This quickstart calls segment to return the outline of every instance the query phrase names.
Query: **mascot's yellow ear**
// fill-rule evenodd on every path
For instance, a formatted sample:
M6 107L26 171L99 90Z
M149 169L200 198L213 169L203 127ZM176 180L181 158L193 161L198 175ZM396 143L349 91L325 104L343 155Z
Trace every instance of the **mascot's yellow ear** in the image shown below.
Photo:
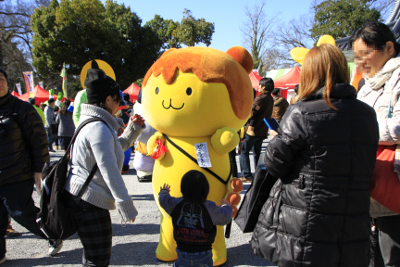
M322 44L330 44L334 46L336 46L335 40L332 36L328 35L324 35L320 37L316 45L319 46Z
M290 54L293 60L294 60L300 64L302 65L305 57L309 50L309 49L302 47L297 47L292 49L291 48Z
M297 62L302 65L305 57L309 50L309 49L302 47L295 47L297 48L293 48L290 52L291 57ZM316 45L316 46L320 46L322 44L330 44L334 46L336 46L335 40L332 36L328 35L324 35L320 37Z
M226 53L233 57L235 60L241 64L248 74L253 70L253 66L254 66L253 60L249 52L244 48L239 46L235 46L235 47L230 48Z

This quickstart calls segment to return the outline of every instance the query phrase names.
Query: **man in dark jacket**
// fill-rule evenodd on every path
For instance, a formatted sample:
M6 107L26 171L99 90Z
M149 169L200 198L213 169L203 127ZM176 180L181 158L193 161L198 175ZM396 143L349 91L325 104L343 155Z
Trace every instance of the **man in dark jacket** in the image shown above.
M260 95L258 95L254 101L253 107L253 115L250 119L248 125L247 131L242 146L241 154L239 158L240 162L241 172L243 176L241 179L244 182L249 182L253 180L251 169L249 154L250 151L253 147L254 154L255 166L257 165L261 152L263 140L268 137L268 127L265 123L263 119L266 118L271 118L273 107L274 102L271 93L274 88L274 81L270 78L262 78L259 82L259 87Z
M289 105L288 101L285 98L281 97L281 92L280 88L275 88L272 92L272 94L274 102L273 110L272 114L272 118L274 118L280 123L281 120L287 109Z
M44 163L49 161L48 145L45 130L41 118L34 108L28 103L18 99L9 93L7 83L7 73L0 67L0 200L0 263L5 261L6 246L4 237L8 223L8 214L21 225L36 235L46 238L36 223L36 216L39 210L34 204L32 197L33 187L34 183L40 187L41 179L41 173ZM61 249L62 243L60 242L49 242L52 246L49 250L53 255Z

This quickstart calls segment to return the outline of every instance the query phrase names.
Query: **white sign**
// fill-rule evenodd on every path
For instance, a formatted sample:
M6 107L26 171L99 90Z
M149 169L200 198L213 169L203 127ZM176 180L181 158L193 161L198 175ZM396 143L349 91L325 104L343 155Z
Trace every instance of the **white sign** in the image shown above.
M207 142L203 142L205 143L201 143L195 144L194 143L196 152L198 164L200 167L204 167L208 168L212 167L211 164L208 149Z

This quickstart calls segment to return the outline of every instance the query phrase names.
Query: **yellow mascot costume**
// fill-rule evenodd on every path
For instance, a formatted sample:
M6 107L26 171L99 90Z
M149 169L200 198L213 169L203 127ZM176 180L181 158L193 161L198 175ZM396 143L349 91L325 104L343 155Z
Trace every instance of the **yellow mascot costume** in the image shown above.
M167 151L157 158L154 166L153 177L153 191L156 201L161 187L165 182L171 185L171 197L181 197L180 186L182 176L190 170L198 170L204 173L210 185L210 191L207 199L219 204L221 199L227 199L232 202L235 216L240 199L239 194L243 187L238 178L232 179L228 153L236 147L239 141L238 131L250 116L253 99L253 91L249 75L253 67L253 61L249 53L243 47L232 47L226 53L212 48L202 47L190 47L179 49L171 49L165 52L152 66L148 71L143 82L142 102L146 119L157 131L148 141L147 145L149 153L158 149L161 140ZM176 248L176 243L173 236L173 227L171 217L159 206L161 213L160 238L156 253L158 259L164 261L172 261L177 259ZM213 244L213 257L214 267L223 264L227 261L227 254L223 226L217 226L217 235Z

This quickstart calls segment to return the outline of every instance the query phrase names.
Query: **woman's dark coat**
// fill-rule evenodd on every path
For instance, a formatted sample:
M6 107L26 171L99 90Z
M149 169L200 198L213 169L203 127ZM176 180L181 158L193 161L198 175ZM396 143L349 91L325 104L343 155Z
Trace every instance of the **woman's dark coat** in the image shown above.
M379 134L375 111L366 104L355 99L356 90L348 84L335 84L331 92L331 101L338 110L329 107L322 97L323 89L295 104L290 106L281 123L278 131L279 135L272 139L266 150L265 161L267 170L274 176L280 178L271 191L270 197L264 206L253 234L251 244L255 253L280 266L306 266L325 267L336 266L367 267L369 260L369 241L370 227L369 206L370 202L368 189L374 168Z

